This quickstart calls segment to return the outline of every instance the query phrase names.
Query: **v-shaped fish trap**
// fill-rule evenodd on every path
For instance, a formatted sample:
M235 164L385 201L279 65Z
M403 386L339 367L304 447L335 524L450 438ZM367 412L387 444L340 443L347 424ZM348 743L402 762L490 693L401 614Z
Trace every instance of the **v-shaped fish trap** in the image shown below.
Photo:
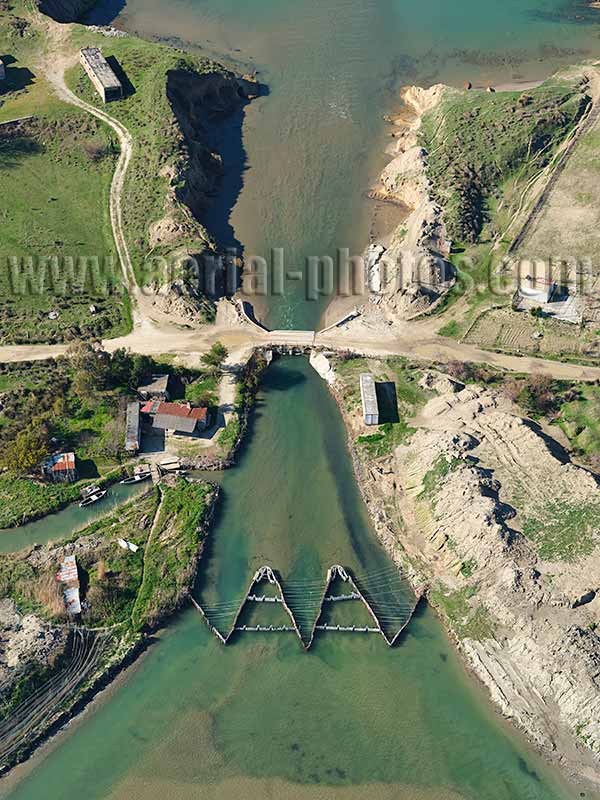
M297 635L305 649L309 649L318 633L325 632L366 634L379 633L389 646L393 645L410 621L420 598L393 584L393 577L398 581L400 574L396 569L363 576L364 592L343 565L333 565L328 571L324 588L317 590L312 582L291 582L288 598L275 572L270 566L262 566L255 574L225 633L221 633L225 621L230 621L234 610L230 602L203 607L192 598L193 603L215 636L225 645L235 634L258 633L280 633L291 632ZM308 614L313 621L308 625ZM338 608L344 611L339 615Z

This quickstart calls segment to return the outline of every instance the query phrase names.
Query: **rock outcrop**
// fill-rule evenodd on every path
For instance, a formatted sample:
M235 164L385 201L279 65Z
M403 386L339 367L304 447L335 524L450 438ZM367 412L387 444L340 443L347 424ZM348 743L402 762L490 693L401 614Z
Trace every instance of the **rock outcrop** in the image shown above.
M96 5L97 0L36 0L38 9L44 14L61 23L69 23L78 21Z
M0 600L0 684L2 688L2 696L8 696L12 687L32 662L44 666L52 662L63 653L69 635L65 628L50 625L34 614L23 614L19 612L13 600L7 598Z
M411 114L409 121L404 117L396 121L398 130L391 153L394 157L382 172L379 183L371 196L409 208L411 213L392 234L385 247L377 244L371 247L367 258L372 302L391 321L410 318L430 309L446 293L453 283L453 269L447 258L449 249L440 206L433 201L426 172L427 153L416 141L423 114L435 107L450 89L440 84L425 90L415 86L403 89L402 97Z
M431 586L431 597L444 616L470 666L488 689L495 704L547 752L555 755L577 775L600 777L600 639L596 630L600 620L600 602L595 595L600 587L600 495L595 477L572 463L536 425L520 417L507 399L481 387L467 386L429 376L429 386L439 392L416 420L420 427L408 445L398 448L393 460L394 498L407 526L401 544Z
M212 320L215 312L213 301L235 287L236 276L227 276L214 266L218 263L219 245L204 224L204 215L220 189L223 173L223 159L216 151L211 127L230 117L236 125L235 115L242 109L249 97L259 94L260 86L248 77L240 78L216 65L203 71L192 68L183 60L179 66L168 71L166 78L166 95L171 116L169 127L169 155L160 172L167 184L163 216L148 227L148 243L154 253L167 256L171 263L185 264L190 261L195 267L184 275L171 275L168 283L155 288L155 304L166 314L174 312L190 322Z

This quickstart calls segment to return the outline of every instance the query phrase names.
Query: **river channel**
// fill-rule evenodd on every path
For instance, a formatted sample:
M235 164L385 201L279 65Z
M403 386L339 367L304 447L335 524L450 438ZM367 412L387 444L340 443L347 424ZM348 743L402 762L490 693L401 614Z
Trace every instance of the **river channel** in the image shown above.
M144 656L93 708L0 788L0 795L17 800L60 800L81 796L93 800L236 799L333 800L568 800L592 794L567 786L492 709L484 693L467 675L433 612L421 606L396 647L389 649L380 637L323 633L307 654L293 634L241 634L224 648L190 609L173 622ZM600 29L586 7L556 0L468 0L420 2L413 0L263 0L132 0L122 9L120 23L147 36L177 37L180 43L226 53L231 60L257 68L271 93L247 107L241 147L227 143L237 161L226 177L227 191L212 214L213 227L239 241L247 254L266 254L273 247L284 247L289 264L302 270L305 255L334 254L339 246L359 253L367 242L372 215L362 195L384 160L385 128L381 115L397 107L395 92L400 83L432 80L498 82L539 77L562 63L598 53ZM201 566L198 593L227 622L255 567L271 563L297 598L323 583L327 567L336 562L347 566L376 590L404 591L374 533L354 479L342 421L325 386L303 358L279 359L267 372L238 465L221 477L224 497ZM283 295L256 302L270 327L315 328L325 303L307 301L303 280L290 279Z

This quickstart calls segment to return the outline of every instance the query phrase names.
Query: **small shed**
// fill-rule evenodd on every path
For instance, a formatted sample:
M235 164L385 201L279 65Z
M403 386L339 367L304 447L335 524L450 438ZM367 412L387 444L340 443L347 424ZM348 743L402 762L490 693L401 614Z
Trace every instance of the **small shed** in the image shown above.
M126 415L126 424L125 449L128 454L135 455L139 452L141 445L141 425L140 406L138 402L131 402L127 404Z
M78 569L75 555L65 555L55 579L63 584L63 593L66 611L71 615L77 615L81 613L80 588L80 584L78 574Z
M87 47L80 50L80 60L84 69L98 93L105 103L114 100L123 99L123 87L120 81L98 47Z
M41 466L42 475L53 482L71 483L76 481L78 477L75 454L71 452L59 453L53 455L44 461Z
M0 80L5 80L6 78L6 69L4 61L0 58Z
M152 375L152 379L148 384L138 387L137 391L140 397L144 400L156 399L165 400L170 400L170 394L171 376L168 374L164 375Z
M373 376L367 372L360 375L360 388L364 421L366 425L379 425L379 413L375 382Z

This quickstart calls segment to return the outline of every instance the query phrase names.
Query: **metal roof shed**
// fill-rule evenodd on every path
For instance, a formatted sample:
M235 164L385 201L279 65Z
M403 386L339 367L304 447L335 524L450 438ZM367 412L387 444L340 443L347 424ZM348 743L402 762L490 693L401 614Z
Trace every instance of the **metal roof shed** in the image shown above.
M364 421L366 425L379 425L379 413L375 382L373 376L367 373L360 374L360 387Z

